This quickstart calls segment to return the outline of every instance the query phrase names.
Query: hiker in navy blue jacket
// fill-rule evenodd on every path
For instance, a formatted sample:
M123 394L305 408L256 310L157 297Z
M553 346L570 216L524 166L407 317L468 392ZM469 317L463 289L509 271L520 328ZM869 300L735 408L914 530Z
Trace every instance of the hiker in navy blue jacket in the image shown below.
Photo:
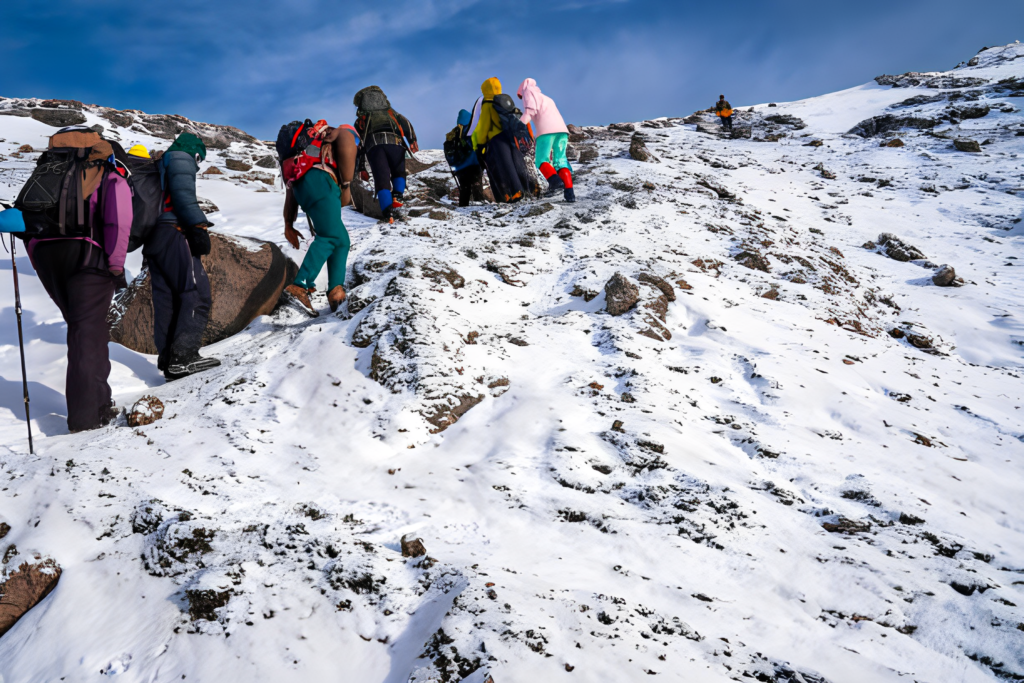
M142 248L150 271L154 316L154 341L159 353L158 367L170 381L220 365L220 360L199 356L199 349L208 320L212 303L209 280L200 258L210 253L211 245L207 229L211 224L199 206L196 191L196 178L199 162L206 158L206 148L201 139L190 133L181 133L159 162L165 195L163 213Z

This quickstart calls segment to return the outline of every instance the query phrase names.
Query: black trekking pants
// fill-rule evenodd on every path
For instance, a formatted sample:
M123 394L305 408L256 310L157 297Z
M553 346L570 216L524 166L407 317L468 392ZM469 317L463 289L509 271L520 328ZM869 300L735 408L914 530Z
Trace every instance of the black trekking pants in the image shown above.
M393 188L393 179L406 178L405 151L404 147L394 144L381 144L371 147L366 153L366 157L371 169L376 193L384 190L404 191L404 184L400 188Z
M165 370L172 361L189 359L197 354L206 328L212 303L209 279L200 259L191 254L185 236L171 224L158 224L148 238L143 250L150 272L154 317L154 341L159 354L158 369Z
M107 270L106 258L101 249L83 240L68 239L40 242L34 246L32 260L40 281L53 301L58 306L67 325L67 368L65 389L68 429L73 432L101 427L109 415L111 404L111 389L108 382L111 367L108 348L109 336L107 317L115 288L114 279Z
M464 207L468 206L471 200L476 195L480 195L476 198L482 202L482 170L479 165L474 164L454 172L459 185L459 206Z
M525 196L529 191L530 182L523 154L514 144L510 135L504 131L487 143L487 151L485 157L485 163L496 202L509 202Z

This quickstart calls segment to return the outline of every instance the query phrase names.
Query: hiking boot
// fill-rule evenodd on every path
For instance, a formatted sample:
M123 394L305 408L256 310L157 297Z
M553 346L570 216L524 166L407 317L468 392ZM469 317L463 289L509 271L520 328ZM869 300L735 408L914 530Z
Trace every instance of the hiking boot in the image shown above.
M565 202L570 203L575 203L576 200L573 188L565 188L563 192L563 197Z
M313 307L309 297L309 293L314 290L308 290L296 284L291 284L283 290L301 307L312 317L317 317L318 313Z
M393 200L392 206L395 208L401 208L404 204L404 192L393 192L392 196Z
M544 193L544 197L551 197L556 195L560 191L564 190L565 186L563 181L557 174L553 174L547 179L548 183L548 186Z
M393 206L389 206L384 208L382 212L383 216L381 221L391 224L395 223L395 212Z
M184 359L172 358L167 369L164 373L165 378L170 381L178 379L210 369L220 366L221 362L219 359L203 357L196 352Z
M335 313L346 298L346 291L342 285L337 285L328 292L328 301L331 311Z

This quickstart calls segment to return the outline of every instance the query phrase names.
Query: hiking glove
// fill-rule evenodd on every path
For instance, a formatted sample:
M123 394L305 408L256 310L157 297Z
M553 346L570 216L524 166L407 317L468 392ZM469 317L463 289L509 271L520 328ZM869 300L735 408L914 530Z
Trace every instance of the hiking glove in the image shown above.
M186 237L191 254L195 257L201 257L209 254L211 250L211 242L208 232L205 227L196 226L189 230Z

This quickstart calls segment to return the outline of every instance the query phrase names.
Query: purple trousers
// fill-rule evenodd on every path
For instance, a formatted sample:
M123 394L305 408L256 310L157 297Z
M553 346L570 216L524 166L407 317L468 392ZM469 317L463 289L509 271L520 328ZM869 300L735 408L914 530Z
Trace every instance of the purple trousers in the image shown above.
M60 310L67 325L68 363L65 388L68 427L71 432L97 428L106 423L111 408L111 389L107 381L111 370L108 351L109 333L107 316L115 288L114 279L107 270L106 258L101 249L82 240L67 239L41 242L34 246L32 260L39 279L49 295Z

